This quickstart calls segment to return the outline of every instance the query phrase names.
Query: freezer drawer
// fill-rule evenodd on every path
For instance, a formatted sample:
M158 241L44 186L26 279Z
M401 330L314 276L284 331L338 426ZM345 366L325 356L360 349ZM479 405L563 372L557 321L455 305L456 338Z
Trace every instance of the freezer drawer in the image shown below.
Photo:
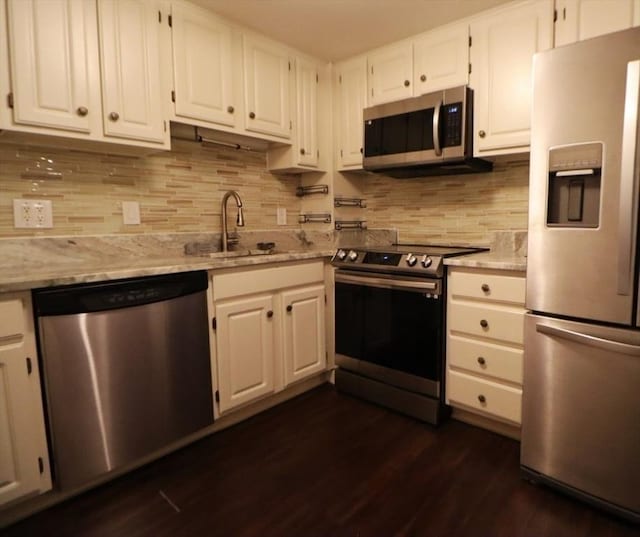
M637 458L640 453L640 332L559 320L528 314L525 320L525 342L521 461L522 466L588 495L596 502L604 502L640 515L640 465Z

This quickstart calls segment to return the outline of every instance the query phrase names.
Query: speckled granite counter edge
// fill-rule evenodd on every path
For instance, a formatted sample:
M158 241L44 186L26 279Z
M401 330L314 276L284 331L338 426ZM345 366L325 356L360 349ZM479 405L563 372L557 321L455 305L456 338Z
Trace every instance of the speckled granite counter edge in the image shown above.
M483 268L497 270L505 270L526 272L527 263L526 257L509 254L504 254L492 252L479 253L445 259L445 265L450 266L477 268Z
M12 292L53 286L114 280L127 278L192 271L242 267L320 258L328 258L335 253L333 249L317 249L319 250L284 252L265 255L253 255L237 257L223 257L211 258L204 256L188 256L163 259L133 259L105 267L89 266L65 267L48 266L31 274L19 273L9 274L5 271L0 272L0 292Z

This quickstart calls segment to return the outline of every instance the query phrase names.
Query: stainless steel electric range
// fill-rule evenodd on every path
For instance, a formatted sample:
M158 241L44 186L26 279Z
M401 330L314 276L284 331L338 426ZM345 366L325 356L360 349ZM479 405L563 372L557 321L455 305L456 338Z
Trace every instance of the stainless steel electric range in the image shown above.
M444 258L470 254L486 250L482 248L431 245L397 244L383 248L340 248L331 259L335 269L336 336L336 385L339 390L382 405L437 426L448 414L448 408L444 402L444 384L443 379L445 352L446 284Z

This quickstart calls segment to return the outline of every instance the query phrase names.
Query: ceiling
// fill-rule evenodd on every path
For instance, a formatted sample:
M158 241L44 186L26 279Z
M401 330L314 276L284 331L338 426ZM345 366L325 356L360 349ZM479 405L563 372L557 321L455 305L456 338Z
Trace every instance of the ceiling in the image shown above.
M479 12L511 0L191 0L196 3L238 23L320 59L328 61L338 61Z

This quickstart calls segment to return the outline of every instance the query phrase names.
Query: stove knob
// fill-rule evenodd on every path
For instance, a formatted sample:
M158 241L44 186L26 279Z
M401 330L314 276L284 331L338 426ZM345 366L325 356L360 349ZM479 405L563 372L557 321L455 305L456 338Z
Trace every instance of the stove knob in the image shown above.
M416 265L417 261L417 257L411 253L408 253L406 257L406 264L410 267L412 267Z
M427 268L431 266L432 264L432 258L427 255L423 255L421 260L421 264L423 268Z
M344 261L347 256L347 252L345 250L341 249L339 249L336 254L336 258L341 261Z
M350 250L348 254L348 260L352 262L354 262L356 261L358 257L358 253L356 251L352 250Z

